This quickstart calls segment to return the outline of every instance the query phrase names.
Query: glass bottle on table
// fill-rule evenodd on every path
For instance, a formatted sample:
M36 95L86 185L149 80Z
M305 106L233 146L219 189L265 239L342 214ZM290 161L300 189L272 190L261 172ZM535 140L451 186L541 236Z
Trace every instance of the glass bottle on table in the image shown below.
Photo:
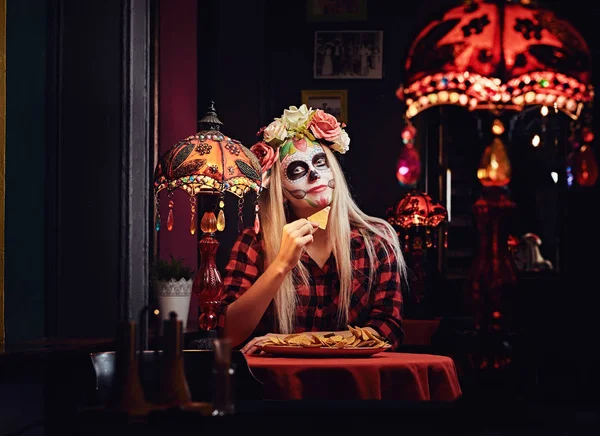
M160 365L161 369L159 379L159 404L171 408L175 408L189 405L192 401L191 392L187 380L185 372L184 354L182 345L183 333L183 325L182 321L178 319L175 312L170 312L168 320L164 320L164 335L165 341Z
M235 412L234 393L234 385L235 369L231 362L232 350L230 338L219 338L214 340L214 353L213 380L214 384L213 401L213 407L212 416L222 416L231 415Z
M117 331L115 359L115 369L111 393L108 401L107 408L109 410L134 416L146 415L150 410L150 406L146 401L140 377L138 365L138 355L136 343L136 323L132 321L124 321L119 323Z

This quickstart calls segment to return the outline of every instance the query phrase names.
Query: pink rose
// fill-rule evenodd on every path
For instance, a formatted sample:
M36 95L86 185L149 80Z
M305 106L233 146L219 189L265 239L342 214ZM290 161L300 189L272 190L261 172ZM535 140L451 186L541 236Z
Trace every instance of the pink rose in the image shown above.
M320 109L316 109L309 126L310 130L316 138L323 139L330 142L334 142L339 138L341 131L340 124L334 116L325 112Z
M263 141L259 141L250 148L250 149L257 157L261 165L262 172L267 172L273 165L276 158L274 150L272 147Z

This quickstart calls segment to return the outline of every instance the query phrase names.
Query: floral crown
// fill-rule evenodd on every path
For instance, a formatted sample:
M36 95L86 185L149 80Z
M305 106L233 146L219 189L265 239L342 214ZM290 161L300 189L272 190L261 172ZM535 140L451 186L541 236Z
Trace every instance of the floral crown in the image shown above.
M344 128L345 124L341 123L332 115L320 109L312 109L303 104L299 107L293 106L285 109L283 115L258 131L257 136L263 138L249 149L259 158L263 175L262 187L267 187L270 177L270 171L277 157L276 150L290 139L305 137L312 141L317 141L342 154L346 153L349 149L350 139Z

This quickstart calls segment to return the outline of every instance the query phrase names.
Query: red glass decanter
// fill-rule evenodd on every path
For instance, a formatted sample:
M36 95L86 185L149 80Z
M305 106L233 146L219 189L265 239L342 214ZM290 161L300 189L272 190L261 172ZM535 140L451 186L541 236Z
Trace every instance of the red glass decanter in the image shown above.
M512 361L511 338L515 332L516 310L517 275L510 250L509 240L516 213L516 205L511 199L505 187L493 186L483 189L481 197L475 202L473 209L477 223L479 242L478 250L465 283L466 306L473 317L474 326L480 341L480 348L472 358L477 369L504 369L509 367Z
M510 198L506 189L499 187L484 188L480 198L475 202L473 209L476 219L479 238L479 246L466 283L468 291L467 295L469 306L474 316L476 330L500 332L508 330L511 325L515 290L517 283L517 277L510 250L509 242L511 231L511 225L515 220L516 205Z
M193 336L199 339L216 337L217 317L217 310L220 304L223 293L223 285L221 276L216 264L216 254L220 243L215 236L217 229L217 220L215 214L212 211L204 213L201 222L201 228L203 235L199 242L200 262L200 266L195 275L192 287L192 295L197 298L198 306L198 330L197 334ZM207 348L196 343L195 346L201 348Z

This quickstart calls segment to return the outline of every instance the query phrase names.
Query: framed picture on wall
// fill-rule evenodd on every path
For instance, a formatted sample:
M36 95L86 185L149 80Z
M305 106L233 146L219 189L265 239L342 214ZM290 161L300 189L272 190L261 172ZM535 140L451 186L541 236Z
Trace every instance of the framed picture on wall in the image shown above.
M383 31L316 31L314 47L314 79L381 79L383 75L382 60L383 38Z
M346 123L348 122L347 109L347 90L302 90L301 101L309 107L316 109L320 109L336 117L338 121Z
M307 20L313 22L355 21L367 19L367 0L306 0L307 6Z

